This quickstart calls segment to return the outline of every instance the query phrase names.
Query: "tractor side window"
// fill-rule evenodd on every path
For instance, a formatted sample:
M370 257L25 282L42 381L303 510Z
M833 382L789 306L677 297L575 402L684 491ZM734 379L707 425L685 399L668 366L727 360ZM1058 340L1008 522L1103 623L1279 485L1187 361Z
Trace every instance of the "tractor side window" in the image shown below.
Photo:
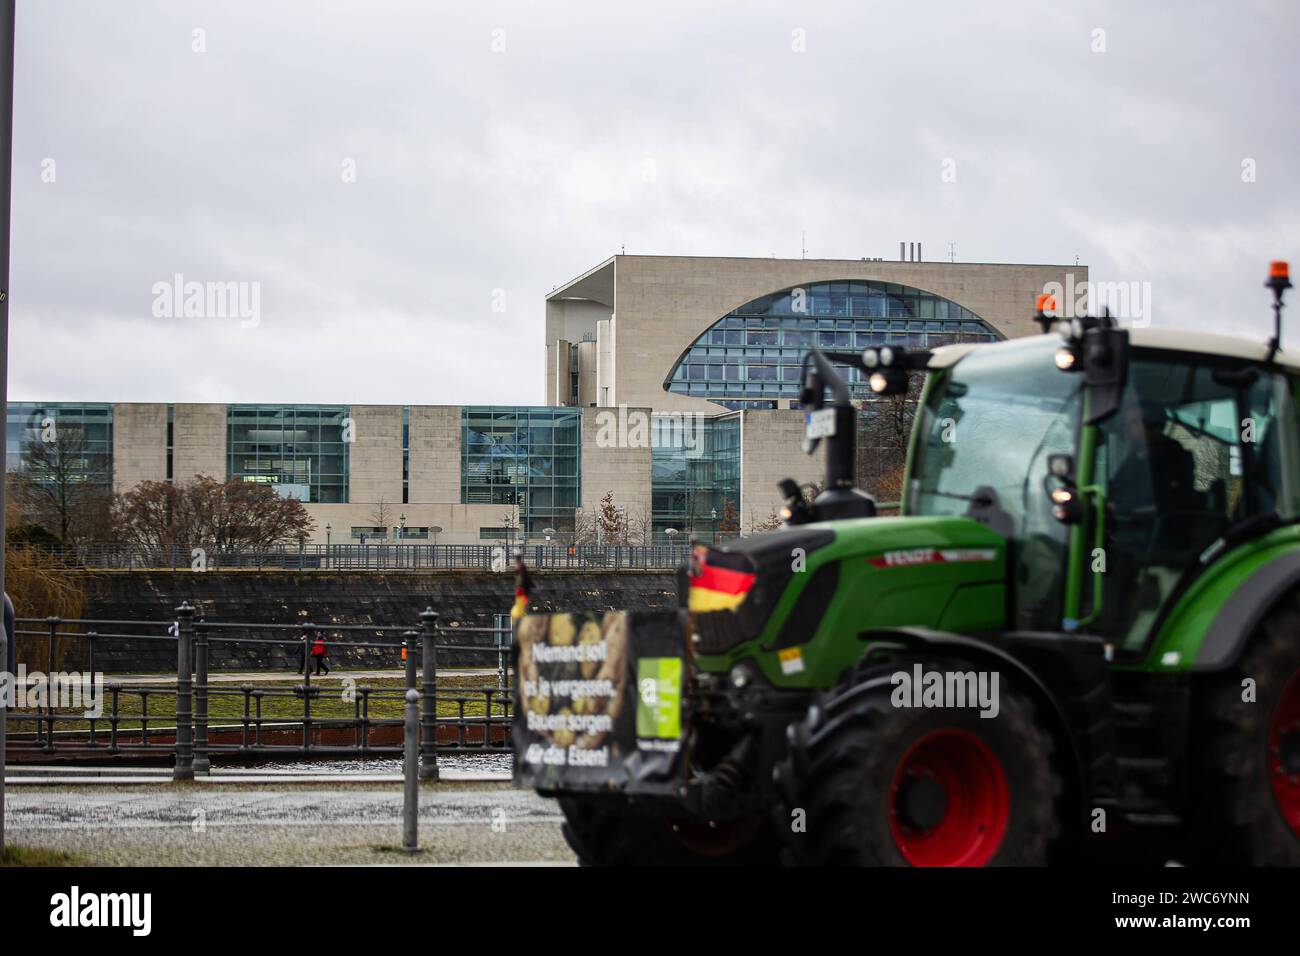
M1100 426L1096 474L1106 496L1106 571L1102 613L1103 631L1120 639L1125 647L1139 647L1184 570L1233 524L1264 511L1291 510L1290 497L1282 486L1281 443L1285 437L1274 399L1281 383L1270 373L1226 375L1210 366L1135 357L1120 410Z

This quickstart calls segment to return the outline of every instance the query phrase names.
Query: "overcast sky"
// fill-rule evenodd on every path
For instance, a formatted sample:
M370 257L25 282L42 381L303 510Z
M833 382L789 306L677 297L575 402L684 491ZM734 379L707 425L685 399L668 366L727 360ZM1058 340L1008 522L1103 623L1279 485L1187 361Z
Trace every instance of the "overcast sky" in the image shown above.
M803 230L809 258L897 257L899 240L921 240L926 258L997 262L1087 263L1096 279L1149 282L1154 323L1268 335L1267 260L1300 257L1298 3L1181 3L549 2L186 2L19 0L13 182L10 399L20 400L539 404L543 397L543 296L625 246L628 253L799 257ZM179 274L188 282L240 283L259 294L256 320L163 314L155 287ZM1288 340L1300 345L1300 304Z

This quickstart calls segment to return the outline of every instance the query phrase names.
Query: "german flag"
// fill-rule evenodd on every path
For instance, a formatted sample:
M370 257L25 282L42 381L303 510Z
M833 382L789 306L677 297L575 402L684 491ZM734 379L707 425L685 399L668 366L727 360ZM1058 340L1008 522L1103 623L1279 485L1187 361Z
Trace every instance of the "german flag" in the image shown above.
M689 610L695 613L704 613L723 610L734 611L744 600L755 581L756 575L708 564L706 549L699 549L694 571L690 579Z
M532 584L524 563L522 554L518 554L516 558L516 582L515 599L510 614L512 624L516 623L525 613L529 600Z

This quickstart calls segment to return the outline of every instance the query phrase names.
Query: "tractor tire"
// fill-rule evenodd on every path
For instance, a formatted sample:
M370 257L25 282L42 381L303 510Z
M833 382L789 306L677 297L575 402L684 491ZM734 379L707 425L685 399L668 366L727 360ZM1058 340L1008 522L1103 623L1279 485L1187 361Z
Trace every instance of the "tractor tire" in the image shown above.
M565 838L583 866L758 866L779 864L779 846L767 820L756 816L714 824L677 820L648 806L633 803L622 797L594 795L578 797L560 797L559 803L565 819L562 829Z
M776 780L786 802L778 822L791 862L807 865L934 866L1045 865L1059 830L1057 804L1063 785L1054 767L1052 736L1037 724L1032 702L1009 687L1002 674L997 717L984 718L973 708L905 708L892 705L890 676L913 662L855 676L810 708L807 718L790 728L790 756L777 767ZM926 670L973 670L973 665L950 661L925 661Z
M1192 757L1191 858L1199 863L1223 865L1300 865L1300 594L1293 594L1269 611L1252 637L1245 653L1233 668L1212 678L1196 709ZM1243 681L1254 680L1255 701L1243 701Z

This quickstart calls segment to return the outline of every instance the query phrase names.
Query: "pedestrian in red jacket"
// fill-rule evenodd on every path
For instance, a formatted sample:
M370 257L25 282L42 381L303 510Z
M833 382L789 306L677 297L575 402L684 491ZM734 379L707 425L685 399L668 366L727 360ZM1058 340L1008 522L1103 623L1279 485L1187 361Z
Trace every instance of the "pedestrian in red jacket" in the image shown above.
M316 666L316 675L329 674L329 669L325 662L327 650L325 641L321 632L317 631L311 646L311 654Z

